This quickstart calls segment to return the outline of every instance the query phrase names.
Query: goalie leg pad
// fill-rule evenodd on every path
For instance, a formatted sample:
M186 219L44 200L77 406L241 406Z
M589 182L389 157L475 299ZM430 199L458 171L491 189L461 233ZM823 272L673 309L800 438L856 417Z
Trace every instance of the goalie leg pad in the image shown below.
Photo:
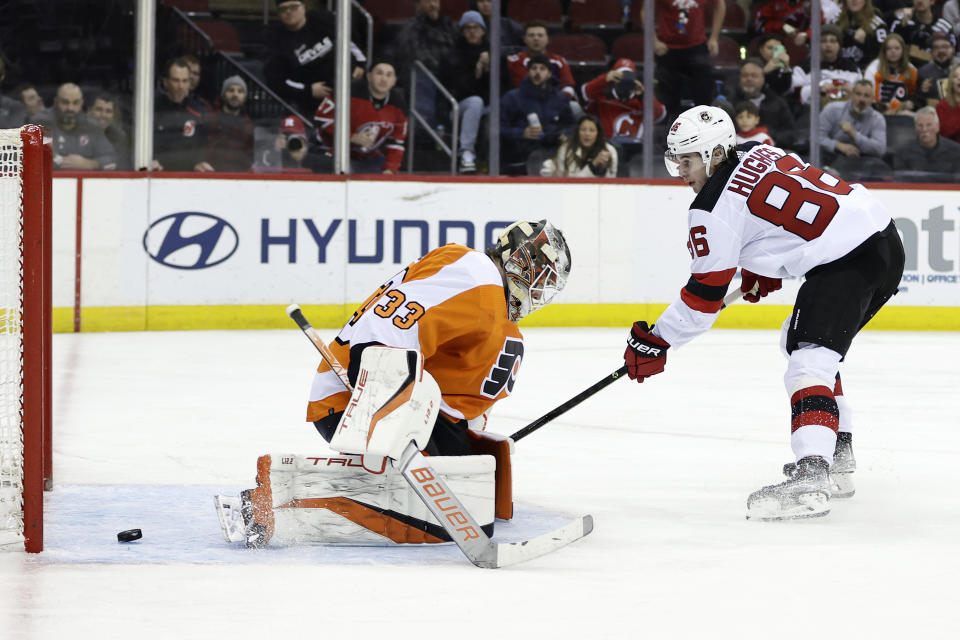
M439 412L441 396L439 387L431 375L423 369L423 356L417 351L388 347L372 346L364 349L355 388L330 443L335 450L347 453L376 455L398 459L409 442L413 440L422 451L426 447Z
M504 520L511 520L513 513L512 490L512 476L511 455L513 451L513 442L509 437L485 431L479 431L469 428L466 432L473 454L478 455L492 455L496 462L495 517Z
M246 524L246 541L248 547L255 548L266 546L275 534L275 521L272 506L273 499L270 472L273 460L270 455L259 456L257 461L256 482L256 488L242 493L241 498L241 504L245 498L249 498L250 505L241 505L241 509L245 508L251 510L246 516L251 519Z
M449 536L404 479L386 459L355 455L308 457L292 455L273 455L269 481L272 492L273 541L282 544L320 544L374 546L451 542ZM489 536L493 533L495 495L495 462L491 456L433 456L429 459L434 468L447 482Z

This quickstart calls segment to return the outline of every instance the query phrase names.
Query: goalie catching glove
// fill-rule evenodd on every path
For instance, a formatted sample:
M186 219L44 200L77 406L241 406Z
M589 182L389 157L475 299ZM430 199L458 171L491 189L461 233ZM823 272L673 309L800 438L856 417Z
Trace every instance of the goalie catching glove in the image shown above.
M781 279L777 278L772 278L756 274L745 269L741 269L741 285L740 289L744 294L743 299L751 303L755 303L772 292L781 289L782 285ZM756 286L756 292L752 291Z
M666 353L670 345L661 338L652 333L652 327L648 327L646 321L639 321L634 323L627 341L627 347L624 353L625 364L630 378L642 383L645 378L661 373L664 369L666 361Z

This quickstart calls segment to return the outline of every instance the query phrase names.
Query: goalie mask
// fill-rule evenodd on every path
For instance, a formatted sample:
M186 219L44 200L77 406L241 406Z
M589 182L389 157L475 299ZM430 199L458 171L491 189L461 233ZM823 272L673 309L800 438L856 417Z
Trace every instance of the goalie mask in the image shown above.
M570 271L571 261L569 250L562 233L546 220L536 221L519 221L506 228L500 235L492 251L500 260L506 276L508 317L515 322L550 303L558 292L564 288Z
M714 151L719 146L727 155L731 149L736 149L736 135L733 123L729 115L721 108L709 106L698 106L687 110L679 115L670 128L667 137L667 149L664 155L665 164L670 176L679 177L679 156L692 153L699 153L706 167L706 175L711 177L713 170L711 159Z

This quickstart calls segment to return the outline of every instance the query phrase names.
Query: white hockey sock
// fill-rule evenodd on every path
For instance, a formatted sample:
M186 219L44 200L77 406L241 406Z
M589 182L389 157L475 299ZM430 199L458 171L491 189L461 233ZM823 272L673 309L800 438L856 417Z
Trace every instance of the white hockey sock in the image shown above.
M834 388L834 396L838 406L839 414L839 432L852 432L852 409L843 391L840 376L838 374Z
M809 456L820 456L830 464L833 458L840 415L834 392L838 365L841 358L839 353L818 345L803 345L791 353L784 380L791 404L791 445L797 460Z

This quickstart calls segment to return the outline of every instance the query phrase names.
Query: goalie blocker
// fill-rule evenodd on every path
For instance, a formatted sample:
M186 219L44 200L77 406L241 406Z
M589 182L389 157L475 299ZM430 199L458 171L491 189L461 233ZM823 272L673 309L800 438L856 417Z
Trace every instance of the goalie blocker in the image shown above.
M257 466L257 487L236 498L217 496L214 501L226 541L246 541L249 546L260 547L272 539L289 544L307 543L369 545L450 542L450 536L387 458L398 459L411 441L425 448L440 406L440 390L430 374L423 369L422 355L415 351L373 345L364 350L356 385L331 441L332 447L347 454L321 457L286 455L261 456ZM487 536L492 535L494 517L511 518L510 439L470 430L468 437L473 453L490 455L458 456L431 456L431 464L481 526Z

